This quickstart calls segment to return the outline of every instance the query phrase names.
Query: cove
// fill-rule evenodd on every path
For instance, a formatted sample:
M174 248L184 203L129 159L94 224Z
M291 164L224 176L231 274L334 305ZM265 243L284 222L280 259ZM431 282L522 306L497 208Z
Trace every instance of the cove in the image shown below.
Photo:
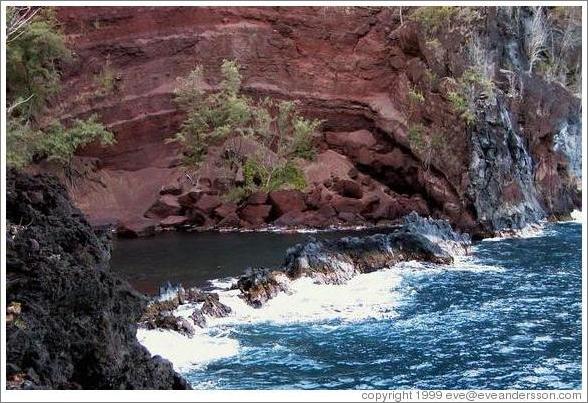
M372 229L325 231L311 233L295 232L282 233L278 232L198 232L192 233L169 231L150 238L130 239L115 239L111 262L112 270L120 273L138 290L149 295L155 295L161 285L168 281L174 284L180 283L184 286L206 286L209 280L240 275L249 267L273 267L282 263L287 248L313 237L319 239L331 239L347 236L357 236L391 232L392 228L370 228Z
M417 387L424 389L575 389L581 386L581 224L573 223L545 224L542 231L524 238L492 239L474 244L471 255L446 266L430 263L408 262L380 271L359 275L342 285L320 285L304 280L297 281L290 293L281 294L258 310L235 298L236 316L213 321L191 338L167 331L139 331L139 339L153 353L169 358L194 388L234 389L400 389ZM196 246L205 240L217 246L218 256L209 248L207 265L224 264L219 276L208 277L188 269L174 279L203 284L214 278L242 274L230 262L245 266L258 264L264 258L268 265L281 262L285 248L309 235L303 234L250 233L246 234L170 234L172 238L186 237L184 253L189 256L190 244L194 249L189 268L201 262ZM223 295L231 284L231 279L212 283L210 287ZM117 245L121 255L128 245L145 245L146 249L153 248L152 242L133 241ZM251 247L248 260L239 259L238 239L243 240L242 248ZM320 234L326 237L342 236L337 232Z

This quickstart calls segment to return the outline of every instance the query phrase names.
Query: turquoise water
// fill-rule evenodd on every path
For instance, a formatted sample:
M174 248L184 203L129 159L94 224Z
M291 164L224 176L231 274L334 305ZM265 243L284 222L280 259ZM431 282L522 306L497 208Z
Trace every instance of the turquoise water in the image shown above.
M415 267L400 271L400 281L381 295L383 302L395 300L393 315L351 321L336 318L305 321L301 323L259 322L224 328L239 345L238 353L183 371L186 378L197 388L240 389L355 389L359 388L398 389L406 388L443 389L489 388L494 389L581 389L581 225L576 223L548 224L543 234L534 238L487 241L477 244L467 267Z

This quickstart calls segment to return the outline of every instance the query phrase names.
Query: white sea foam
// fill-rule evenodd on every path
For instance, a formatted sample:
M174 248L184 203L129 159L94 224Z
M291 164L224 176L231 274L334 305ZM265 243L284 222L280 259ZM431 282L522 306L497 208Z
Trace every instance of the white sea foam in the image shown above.
M416 273L428 274L428 273L432 274L447 271L460 271L483 272L502 272L506 270L503 266L483 264L476 258L468 255L467 256L459 255L454 257L454 262L448 265L439 265L414 261L402 263L400 267L405 271L411 269Z
M503 272L507 269L501 266L497 265L482 264L477 258L476 258L469 255L465 256L458 256L454 258L454 262L450 266L452 270L466 271L483 272Z
M377 225L368 224L364 225L345 226L343 225L337 226L330 226L323 228L307 228L303 227L297 228L289 228L270 225L258 228L250 229L240 228L236 227L219 229L218 231L222 233L230 233L234 232L243 233L257 232L262 233L316 233L340 231L363 231L371 229L385 229L390 227L383 225L379 226Z
M585 219L583 214L582 211L578 210L573 210L570 214L574 222L583 223Z
M528 225L520 229L507 230L499 232L498 236L484 239L483 242L493 242L500 241L505 239L514 238L533 238L540 237L545 235L545 222L540 222L538 223L528 224Z
M137 332L137 338L149 351L153 355L159 355L169 360L178 371L185 371L192 368L202 366L212 361L233 356L239 354L239 342L236 340L223 335L218 335L214 336L203 332L198 334L193 337L189 337L173 331L156 329L156 330L139 329Z
M392 318L397 315L396 310L402 295L399 289L403 274L412 273L427 275L444 271L500 271L505 269L498 266L482 265L477 259L463 255L454 257L454 263L450 265L440 265L415 261L403 262L389 268L352 277L345 284L337 285L317 284L310 278L304 277L290 283L288 292L282 292L257 309L250 306L240 297L240 291L231 287L236 282L236 278L226 278L209 281L209 283L219 295L220 302L231 308L231 314L223 318L215 318L207 317L207 326L203 329L196 327L196 333L192 338L172 331L150 330L141 329L138 333L138 340L153 354L157 354L171 361L177 370L184 371L205 366L212 361L240 354L239 342L231 336L242 325L261 323L269 323L281 325L295 323L323 323L327 321L359 321L375 318ZM181 305L173 314L180 317L189 318L195 308L199 308L201 304ZM332 326L338 326L336 322Z
M239 296L241 291L229 289L232 282L229 278L211 282L217 287L221 302L232 309L232 313L226 318L207 318L207 325L205 329L196 328L196 334L190 337L171 331L139 329L137 336L140 342L153 354L160 355L172 362L176 369L183 372L194 368L203 367L212 361L239 354L240 348L238 341L230 336L238 325L270 322L280 324L303 322L320 322L331 320L357 321L372 318L391 317L395 315L394 308L398 303L398 294L392 291L399 286L401 279L398 267L365 274L358 275L342 285L315 284L311 278L303 278L291 283L289 292L280 294L264 304L262 308L256 309L248 305ZM187 319L198 305L182 305L173 314Z
M281 293L264 304L262 308L256 309L248 305L239 296L240 290L230 290L219 293L220 301L231 308L233 313L228 317L209 320L209 327L251 323L270 322L282 324L300 322L313 322L337 319L352 321L394 315L393 309L398 303L391 291L399 286L401 279L398 267L356 276L343 285L335 285L315 284L311 278L302 278L290 283L289 292Z
M226 278L210 282L219 294L220 302L230 307L232 312L227 318L207 318L207 325L205 329L196 328L196 334L191 338L172 331L152 330L139 329L137 338L153 354L157 354L171 361L176 369L183 372L195 368L202 368L212 361L240 354L239 342L231 336L239 329L235 326L246 324L266 323L281 324L323 322L332 320L359 321L375 318L392 318L397 315L396 308L400 302L401 294L398 290L404 273L420 273L425 275L446 270L469 271L498 271L504 269L497 266L482 265L477 261L467 256L456 257L454 264L446 266L414 261L400 263L393 267L366 274L360 274L341 285L315 284L311 278L302 278L290 283L290 291L282 293L265 303L263 307L256 309L248 305L239 296L241 291L229 289L236 279ZM174 312L177 316L188 318L198 305L182 305Z

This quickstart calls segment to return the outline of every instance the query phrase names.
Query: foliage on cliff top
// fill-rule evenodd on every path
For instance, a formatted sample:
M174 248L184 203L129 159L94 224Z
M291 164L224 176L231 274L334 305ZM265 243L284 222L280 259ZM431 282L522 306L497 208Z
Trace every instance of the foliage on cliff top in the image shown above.
M204 80L202 67L198 66L186 78L178 78L178 84L175 90L175 100L181 110L187 114L179 132L170 141L178 142L184 146L185 164L193 168L198 168L204 160L212 146L224 147L221 154L229 170L233 172L242 171L245 175L245 182L231 184L243 188L243 191L233 191L232 194L244 196L256 190L270 190L289 187L299 188L305 186L304 176L295 161L297 158L308 159L314 158L315 152L312 139L321 122L304 118L297 112L297 101L279 101L269 98L256 100L243 94L241 90L242 79L237 62L225 60L221 66L221 74L223 78L217 90L211 90ZM227 145L227 139L239 139L255 145L256 150L245 155L239 150Z
M7 44L6 49L7 95L7 103L13 107L18 104L17 108L20 115L26 118L35 117L40 113L48 98L59 89L60 74L59 65L71 58L71 53L67 47L63 35L59 30L52 9L43 7L34 9L19 7L7 7ZM22 13L28 13L30 19L22 21Z
M418 21L428 34L434 34L443 26L449 22L452 16L454 16L459 9L459 7L449 6L437 6L433 7L420 7L410 15L409 20Z
M97 140L103 145L114 144L114 137L97 119L96 114L85 120L75 120L70 128L64 128L61 123L54 121L43 127L39 126L40 117L49 98L59 90L60 74L60 64L69 60L71 56L63 35L59 30L52 9L45 7L7 7L7 45L6 49L7 91L7 165L20 168L27 165L37 156L57 161L61 165L69 164L77 148Z

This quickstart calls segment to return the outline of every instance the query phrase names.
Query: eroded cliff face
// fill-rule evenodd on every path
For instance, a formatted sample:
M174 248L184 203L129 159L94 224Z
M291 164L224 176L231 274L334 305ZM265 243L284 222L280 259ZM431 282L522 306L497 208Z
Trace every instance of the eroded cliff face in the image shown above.
M421 214L447 218L463 230L481 233L519 226L549 214L564 215L580 203L577 192L580 158L575 146L580 142L580 101L563 87L523 73L518 82L520 97L506 97L506 77L498 75L496 100L483 105L473 126L467 126L448 101L444 77L459 77L467 67L464 34L458 30L440 33L438 51L433 53L419 24L405 20L401 26L397 8L355 7L236 7L232 8L120 7L58 7L58 17L78 58L64 73L64 88L51 113L65 119L97 113L116 137L117 145L110 148L88 147L80 152L80 168L87 176L70 186L71 196L92 222L113 222L132 235L157 226L195 225L205 227L256 227L267 224L324 226L396 220L414 210ZM219 81L218 67L224 58L237 60L242 67L245 91L253 95L300 100L303 114L325 120L317 142L321 154L304 168L309 184L303 195L296 192L256 196L239 206L224 202L218 195L224 184L213 166L202 173L197 190L181 170L178 145L164 143L177 129L183 117L172 102L176 77L187 75L197 64L202 65L212 87ZM498 9L489 7L480 23L497 70L527 63L516 36ZM406 94L417 85L426 100L416 113L428 134L438 133L443 141L426 165L423 156L408 139L410 104ZM107 61L115 76L114 89L100 96L99 75Z

